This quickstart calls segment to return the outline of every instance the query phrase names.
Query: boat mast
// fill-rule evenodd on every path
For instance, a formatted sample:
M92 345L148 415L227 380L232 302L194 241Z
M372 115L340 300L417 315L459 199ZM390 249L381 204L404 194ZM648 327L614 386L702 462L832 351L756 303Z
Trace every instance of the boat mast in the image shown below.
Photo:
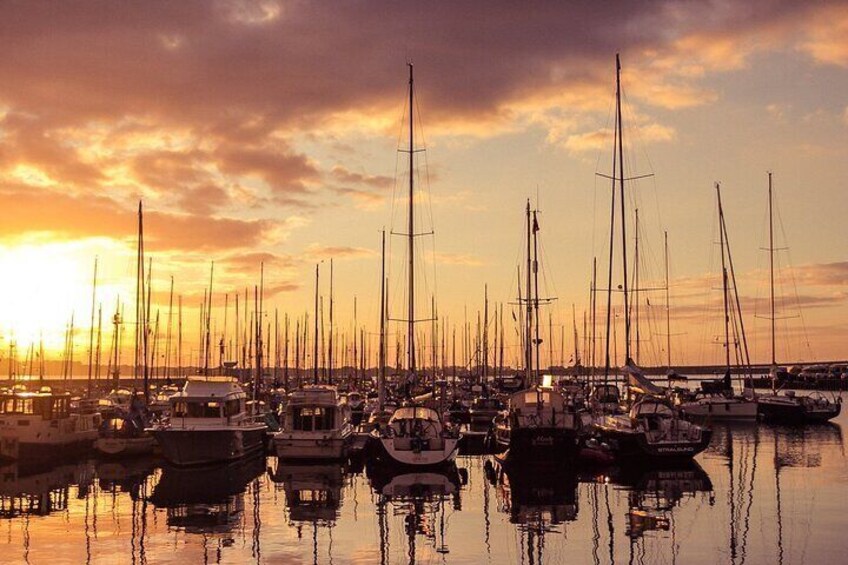
M616 122L619 170L618 178L621 204L622 259L623 275L623 287L625 330L625 363L630 363L630 317L628 293L627 246L624 189L623 131L621 96L621 83L620 79L621 71L620 56L616 53Z
M329 318L329 331L328 354L328 384L333 384L333 344L334 322L334 317L333 306L334 302L333 293L333 260L331 257L330 262L330 273Z
M384 410L385 400L385 368L386 354L385 331L386 309L386 289L385 266L385 229L383 229L381 239L381 295L380 318L380 327L378 361L379 365L378 370L379 383L378 381L378 402L380 411Z
M531 253L531 224L530 203L528 198L526 205L526 234L527 238L526 263L526 268L525 329L524 350L525 358L525 372L526 386L531 386L533 382L532 328L531 275L532 256Z
M213 287L214 261L212 261L210 268L209 290L207 296L207 303L205 307L205 316L204 323L205 327L204 346L204 376L209 377L209 366L211 350L211 330L210 326L211 322L212 295Z
M89 348L88 371L87 395L90 399L92 392L92 368L93 360L94 338L94 325L96 302L97 274L98 262L98 258L96 255L94 265L93 283L92 292L92 303L91 316L90 333Z
M318 370L318 342L319 338L318 334L319 328L318 324L319 292L319 264L316 263L315 272L315 289L314 312L314 329L313 352L313 384L317 385L319 381Z
M410 61L408 65L409 73L409 157L409 194L408 217L408 299L408 368L414 384L416 360L415 355L415 340L414 283L414 180L414 117L413 112L414 92L413 65Z
M669 271L668 248L668 236L667 231L664 231L664 246L665 280L665 299L666 321L666 336L667 358L668 370L671 371L671 341L670 318Z
M635 208L635 240L634 263L634 286L632 290L633 296L634 319L635 329L635 361L638 366L640 359L640 345L639 300L639 292L640 288L639 271L639 209Z
M541 383L540 376L540 341L539 323L540 319L539 310L538 266L538 256L537 233L539 229L536 210L533 210L533 225L532 229L533 237L533 274L534 284L533 295L534 321L534 339L533 343L535 347L535 378L537 383Z
M768 171L768 193L769 201L768 205L769 213L769 260L770 284L771 344L771 362L772 368L776 366L775 316L774 283L774 253L773 230L773 215L772 172Z
M718 206L721 255L722 279L723 304L724 310L724 327L725 335L724 339L725 355L726 370L730 370L729 328L728 288L728 280L725 255L724 224L723 210L721 202L720 189L720 184L716 181L715 186L717 196Z

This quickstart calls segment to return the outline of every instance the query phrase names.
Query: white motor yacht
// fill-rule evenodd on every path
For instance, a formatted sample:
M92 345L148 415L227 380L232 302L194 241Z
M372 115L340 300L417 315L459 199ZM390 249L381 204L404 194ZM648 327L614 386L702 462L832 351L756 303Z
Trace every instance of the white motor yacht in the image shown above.
M168 419L148 429L162 448L163 456L171 463L177 465L196 465L235 460L263 449L266 424L247 412L245 392L235 380L229 377L190 377L185 384L182 391L170 397L171 413Z
M335 387L323 385L314 385L300 388L289 394L284 414L283 429L275 434L273 439L277 457L286 460L337 460L345 457L353 435L350 406L342 401Z

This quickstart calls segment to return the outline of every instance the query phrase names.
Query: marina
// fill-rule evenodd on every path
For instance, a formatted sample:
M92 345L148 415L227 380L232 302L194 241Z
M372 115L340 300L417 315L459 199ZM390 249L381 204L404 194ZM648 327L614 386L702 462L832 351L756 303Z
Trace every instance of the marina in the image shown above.
M804 428L717 423L710 446L692 462L661 469L610 466L546 467L525 465L524 473L505 470L490 456L457 456L455 466L438 471L379 474L371 466L354 463L289 464L272 457L256 457L218 467L184 470L147 457L121 461L81 459L46 468L24 469L17 464L5 465L0 474L0 518L5 534L0 542L5 563L43 562L91 563L115 561L156 562L281 562L308 563L349 562L554 563L576 558L585 563L652 562L659 554L679 563L769 563L838 562L842 549L827 541L846 525L841 496L848 483L848 466L842 429L846 423L844 413L832 424Z
M848 474L843 403L848 399L848 241L844 236L847 135L848 6L843 2L639 3L330 3L245 0L70 3L50 1L0 4L0 210L0 505L0 563L605 564L841 564L846 553Z

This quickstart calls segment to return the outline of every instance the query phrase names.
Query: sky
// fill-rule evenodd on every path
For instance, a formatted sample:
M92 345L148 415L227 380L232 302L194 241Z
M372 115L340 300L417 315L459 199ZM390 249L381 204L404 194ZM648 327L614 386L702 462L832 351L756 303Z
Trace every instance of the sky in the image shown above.
M105 328L119 302L130 320L134 305L138 201L144 201L145 250L153 262L153 312L165 332L170 281L183 301L186 340L197 342L199 309L213 264L213 327L222 334L225 300L232 329L234 295L256 286L264 263L265 322L275 309L294 320L313 308L315 264L321 263L321 293L329 305L329 259L333 259L335 321L340 331L352 332L356 296L356 322L372 339L379 318L380 230L405 234L406 136L408 61L415 69L416 150L418 225L435 235L421 237L417 309L426 319L433 299L445 328L475 326L487 285L490 302L504 304L509 361L518 350L511 314L517 296L516 267L523 262L526 199L539 211L542 294L556 298L541 314L552 333L543 356L568 363L573 358L573 319L584 350L593 258L598 258L598 288L606 288L610 193L611 165L616 53L621 53L626 171L629 176L652 175L626 185L630 273L636 245L635 210L639 208L639 362L666 364L670 332L672 364L721 362L724 356L715 182L720 182L743 318L754 362L769 362L768 281L768 171L773 172L777 275L778 362L848 359L848 198L844 195L848 173L848 5L844 2L429 2L3 2L0 6L0 200L0 363L14 341L20 353L43 337L48 352L62 352L64 327L74 315L77 356L87 352L95 256L98 262L97 304L102 305ZM404 238L389 235L389 299L392 318L404 318ZM663 232L669 233L670 330L665 310ZM615 330L617 358L623 356L623 325ZM391 324L392 336L402 335L405 325ZM613 293L619 318L621 293Z

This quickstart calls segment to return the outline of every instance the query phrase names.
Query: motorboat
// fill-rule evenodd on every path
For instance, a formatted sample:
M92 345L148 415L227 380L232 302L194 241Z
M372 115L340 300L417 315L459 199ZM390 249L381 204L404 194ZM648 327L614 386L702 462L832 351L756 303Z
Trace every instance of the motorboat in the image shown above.
M90 449L97 438L102 418L95 405L83 402L73 410L71 394L54 392L45 386L39 392L32 392L16 389L0 394L0 458L29 462L82 453Z
M171 412L169 418L147 429L159 444L166 460L173 464L182 466L207 464L235 460L264 449L264 438L267 425L247 412L246 405L246 394L237 381L230 377L189 377L181 391L170 397Z
M353 438L354 427L351 422L351 413L349 405L340 397L335 387L323 385L311 385L297 389L289 394L284 414L283 429L272 436L277 457L287 460L339 460L346 456L349 445Z

